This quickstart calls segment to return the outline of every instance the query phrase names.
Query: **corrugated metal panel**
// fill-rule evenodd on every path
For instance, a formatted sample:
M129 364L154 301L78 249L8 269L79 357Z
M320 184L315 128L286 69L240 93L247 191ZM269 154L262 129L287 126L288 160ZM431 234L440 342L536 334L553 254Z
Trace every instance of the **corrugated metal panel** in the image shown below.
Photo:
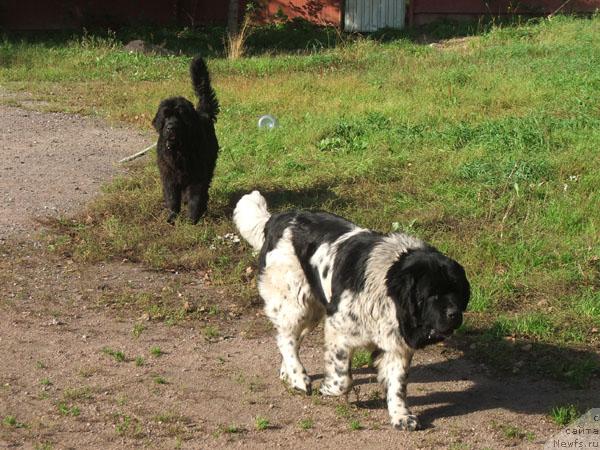
M345 31L357 31L364 32L375 31L379 29L387 27L392 28L403 28L405 23L405 0L345 0L344 25Z

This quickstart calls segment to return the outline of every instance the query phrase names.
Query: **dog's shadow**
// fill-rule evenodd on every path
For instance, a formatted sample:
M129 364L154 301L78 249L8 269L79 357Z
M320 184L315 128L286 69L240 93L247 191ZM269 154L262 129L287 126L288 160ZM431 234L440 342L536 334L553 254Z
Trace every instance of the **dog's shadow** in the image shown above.
M292 189L284 188L262 187L258 186L250 189L238 190L228 193L226 205L219 213L227 216L231 216L236 205L242 196L251 192L256 189L265 197L270 211L286 210L290 209L305 210L335 210L342 209L349 204L347 201L339 196L333 191L331 186L318 184L306 188Z
M575 404L583 412L600 404L600 380L592 373L589 386L583 389L574 388L564 382L554 381L531 376L514 374L506 375L489 373L489 369L473 361L468 353L464 356L439 362L416 361L409 374L408 404L419 417L421 428L431 428L438 419L456 416L464 416L481 411L506 410L518 413L547 415L557 405ZM386 398L364 399L364 394L356 394L357 400L353 401L354 393L349 394L350 403L361 409L387 409ZM377 384L376 370L372 368L352 369L354 379L353 384L354 388L366 385ZM599 357L595 353L583 350L575 351L570 349L569 353L578 352L577 357L584 359ZM546 344L535 344L553 348L541 351L558 351L556 347ZM322 379L322 373L311 376L313 381Z

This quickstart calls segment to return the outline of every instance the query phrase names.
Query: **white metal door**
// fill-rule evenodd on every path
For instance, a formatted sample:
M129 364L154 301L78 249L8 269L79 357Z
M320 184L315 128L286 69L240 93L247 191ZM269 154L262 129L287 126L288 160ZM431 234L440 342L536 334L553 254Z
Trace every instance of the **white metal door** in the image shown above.
M346 31L370 32L386 27L399 29L404 27L406 5L405 0L345 0L344 26Z

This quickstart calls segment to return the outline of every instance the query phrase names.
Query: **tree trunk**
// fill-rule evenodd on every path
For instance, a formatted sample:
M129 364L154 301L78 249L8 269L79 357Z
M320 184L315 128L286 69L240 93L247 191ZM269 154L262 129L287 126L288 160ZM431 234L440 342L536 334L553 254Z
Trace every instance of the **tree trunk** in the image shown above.
M239 19L239 0L229 0L228 16L227 29L229 36L233 36L237 35L238 31Z

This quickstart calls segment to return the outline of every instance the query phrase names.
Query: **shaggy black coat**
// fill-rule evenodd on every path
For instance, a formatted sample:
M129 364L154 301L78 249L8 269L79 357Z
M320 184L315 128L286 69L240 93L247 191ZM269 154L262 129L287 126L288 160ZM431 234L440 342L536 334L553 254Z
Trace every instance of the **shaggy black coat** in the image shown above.
M205 63L201 57L197 55L190 64L190 73L193 87L199 102L195 108L191 102L182 97L172 97L161 101L152 124L159 134L157 146L157 161L161 177L165 206L169 209L168 221L172 223L180 211L182 200L187 201L189 219L195 224L206 211L209 197L208 192L213 176L219 149L214 125L219 111L219 105L214 91L211 86L209 74Z

